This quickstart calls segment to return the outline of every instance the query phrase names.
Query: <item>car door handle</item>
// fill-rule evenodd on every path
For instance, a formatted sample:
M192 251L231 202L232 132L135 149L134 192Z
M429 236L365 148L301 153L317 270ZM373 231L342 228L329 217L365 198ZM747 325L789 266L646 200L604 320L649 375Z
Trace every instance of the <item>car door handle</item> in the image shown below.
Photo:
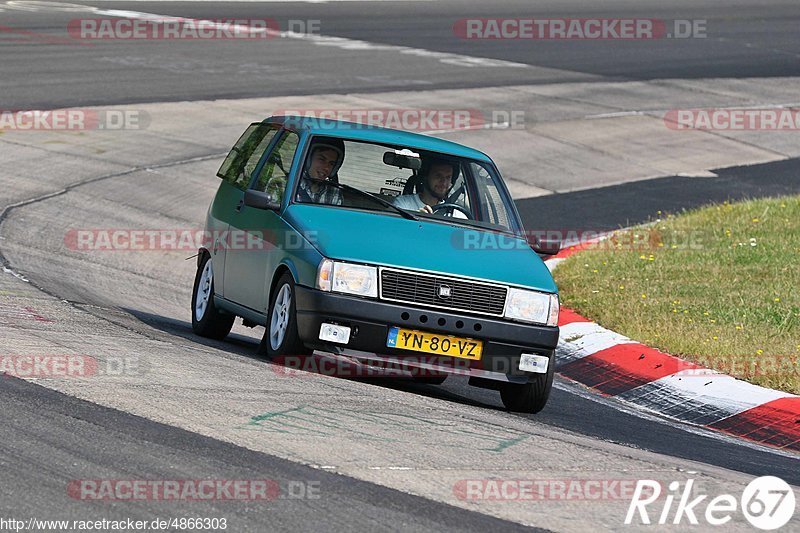
M235 211L240 212L244 205L244 198L242 198L239 202L235 209Z

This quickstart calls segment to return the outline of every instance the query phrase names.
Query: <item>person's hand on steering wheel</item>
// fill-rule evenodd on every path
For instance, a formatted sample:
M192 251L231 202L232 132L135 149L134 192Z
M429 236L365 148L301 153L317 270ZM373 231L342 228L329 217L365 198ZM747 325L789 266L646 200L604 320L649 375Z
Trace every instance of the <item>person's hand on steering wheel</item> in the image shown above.
M464 214L468 219L471 218L471 213L467 209L462 206L455 203L440 203L432 207L432 212L435 213L442 210L449 209L449 216L453 216L456 210ZM430 207L429 205L424 207Z
M454 209L462 213L467 217L465 218L471 219L471 215L469 211L465 208L457 204L453 203L439 203L432 207L426 204L417 211L421 213L432 214L445 209L449 209L449 216L453 216Z

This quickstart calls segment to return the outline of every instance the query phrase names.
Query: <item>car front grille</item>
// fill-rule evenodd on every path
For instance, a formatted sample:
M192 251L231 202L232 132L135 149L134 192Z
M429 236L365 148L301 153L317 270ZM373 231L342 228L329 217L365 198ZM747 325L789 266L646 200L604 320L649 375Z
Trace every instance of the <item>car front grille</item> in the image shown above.
M443 308L498 316L502 316L507 293L506 287L487 284L452 278L414 272L382 268L380 272L381 282L381 299L418 304L424 306Z

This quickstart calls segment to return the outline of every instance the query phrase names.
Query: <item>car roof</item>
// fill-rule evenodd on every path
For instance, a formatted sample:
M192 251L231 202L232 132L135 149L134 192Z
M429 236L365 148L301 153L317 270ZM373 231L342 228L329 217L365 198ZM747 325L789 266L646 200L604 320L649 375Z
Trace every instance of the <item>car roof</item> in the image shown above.
M363 141L369 141L410 147L428 151L436 152L488 162L492 162L490 158L481 151L447 140L422 134L346 121L290 115L284 116L271 116L263 122L281 123L297 131L304 130L315 135L323 135Z

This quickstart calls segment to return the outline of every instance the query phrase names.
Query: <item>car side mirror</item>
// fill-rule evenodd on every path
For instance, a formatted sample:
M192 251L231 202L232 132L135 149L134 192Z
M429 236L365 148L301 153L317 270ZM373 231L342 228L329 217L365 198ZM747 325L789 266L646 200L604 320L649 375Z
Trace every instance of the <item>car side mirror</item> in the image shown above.
M531 247L537 254L544 255L555 255L561 250L561 241L558 239L544 239L536 239L531 243Z
M278 211L280 208L280 203L273 194L251 189L245 190L244 201L244 205L258 209Z

